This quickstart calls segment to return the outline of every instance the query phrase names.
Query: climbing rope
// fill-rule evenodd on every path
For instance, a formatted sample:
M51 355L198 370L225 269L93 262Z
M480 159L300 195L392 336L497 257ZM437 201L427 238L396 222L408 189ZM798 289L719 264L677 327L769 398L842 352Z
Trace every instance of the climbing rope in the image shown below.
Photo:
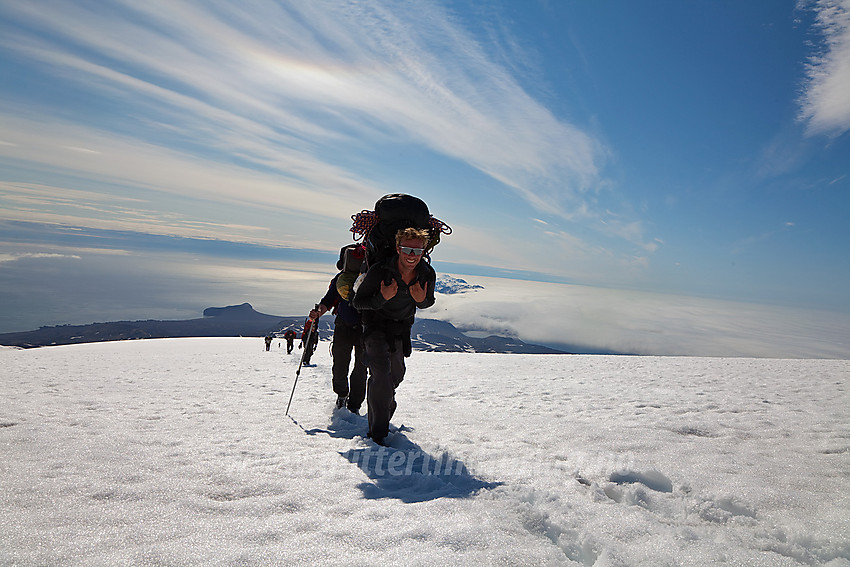
M372 229L376 226L380 219L374 211L364 210L351 216L353 224L350 230L355 241L365 240ZM431 215L429 220L429 224L431 235L431 239L426 246L426 255L428 255L440 241L440 234L448 235L452 234L452 228L442 221Z
M354 225L350 229L351 233L352 231L354 240L357 241L365 238L378 222L379 220L377 215L374 211L364 210L351 216Z

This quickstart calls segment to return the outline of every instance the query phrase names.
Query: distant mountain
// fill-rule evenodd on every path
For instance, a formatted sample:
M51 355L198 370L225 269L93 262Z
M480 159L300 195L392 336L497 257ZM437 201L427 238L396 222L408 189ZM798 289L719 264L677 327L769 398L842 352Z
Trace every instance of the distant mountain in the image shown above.
M459 278L444 274L439 275L434 288L435 292L446 294L454 294L463 293L471 290L480 289L484 289L483 286L475 284L470 284L464 280Z
M469 352L492 353L527 354L565 354L565 352L543 346L526 343L518 339L514 339L497 336L491 336L484 338L474 338L468 337L448 322L431 319L417 319L413 327L411 335L411 343L415 350L443 352Z
M240 305L205 309L203 318L184 320L158 320L124 321L75 325L46 326L34 331L0 334L0 344L27 348L53 345L149 338L237 336L255 336L260 337L290 328L302 328L304 317L283 317L264 314L255 311L249 303ZM323 320L319 330L328 332L332 325L328 320Z
M304 316L286 317L258 313L248 302L243 304L225 307L211 307L204 310L202 318L186 320L164 320L124 321L78 325L45 326L33 331L0 334L0 345L12 346L24 348L105 341L159 338L195 337L254 336L281 335L286 329L293 328L300 332L304 323ZM452 352L541 353L564 353L544 346L528 344L518 340L501 337L469 338L448 322L429 319L418 319L412 330L412 346L417 350ZM327 340L333 335L333 316L327 315L320 319L319 331L320 339Z
M238 305L223 307L209 307L203 311L204 318L211 317L219 317L219 320L238 320L242 321L251 320L258 320L268 321L281 319L281 317L263 314L256 311L248 302Z

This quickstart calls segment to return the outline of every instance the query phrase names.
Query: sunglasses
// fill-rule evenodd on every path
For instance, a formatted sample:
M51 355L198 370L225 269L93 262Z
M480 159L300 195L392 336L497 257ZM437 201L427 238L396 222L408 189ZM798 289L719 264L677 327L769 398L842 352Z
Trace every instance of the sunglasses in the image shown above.
M407 255L422 256L424 252L425 248L415 248L411 247L399 246L402 253Z

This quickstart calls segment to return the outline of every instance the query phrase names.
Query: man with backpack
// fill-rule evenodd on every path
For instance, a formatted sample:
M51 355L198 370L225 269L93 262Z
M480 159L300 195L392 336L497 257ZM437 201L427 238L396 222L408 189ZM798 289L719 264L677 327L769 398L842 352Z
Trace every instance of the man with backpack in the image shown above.
M410 334L417 308L424 309L434 305L434 287L436 275L429 263L421 261L431 238L428 229L404 228L395 234L395 254L371 265L356 289L351 303L354 308L361 312L364 344L370 373L367 396L369 435L376 443L383 444L389 432L389 422L396 408L395 390L404 378L405 370L404 358L410 356L412 350Z
M283 336L286 341L287 345L287 354L291 354L293 350L294 346L294 341L297 335L293 329L288 329Z
M332 370L332 380L333 390L337 395L336 408L346 407L350 412L358 414L366 395L367 368L362 340L362 327L360 313L351 306L347 299L348 295L347 290L340 291L340 279L349 274L358 274L362 261L363 253L361 248L345 247L341 252L340 260L337 265L341 271L331 280L328 291L314 310L310 311L310 318L316 321L326 312L331 311L335 314L333 339L331 349L333 361ZM354 366L349 376L352 350L354 354Z
M318 321L308 317L305 323L298 349L305 349L302 358L303 365L309 366L312 355L315 353L319 339L319 332ZM314 332L311 332L311 328L313 328Z

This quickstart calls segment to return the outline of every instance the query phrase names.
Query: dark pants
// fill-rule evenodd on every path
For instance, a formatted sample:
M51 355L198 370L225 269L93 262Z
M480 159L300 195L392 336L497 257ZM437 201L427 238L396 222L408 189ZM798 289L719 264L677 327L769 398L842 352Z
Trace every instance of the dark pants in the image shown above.
M294 340L291 339L287 339L287 354L291 354L294 347Z
M318 337L318 333L315 332L310 336L309 343L302 347L306 350L303 354L303 364L309 365L312 356L315 352L317 348L319 338Z
M402 338L393 338L394 349L391 348L384 330L376 330L369 333L364 342L370 374L368 381L368 395L367 399L368 411L369 434L372 439L379 442L385 438L389 431L389 422L396 408L395 396L395 390L403 379L406 370L403 350L404 342Z
M339 396L348 396L347 408L354 412L359 411L366 394L367 369L362 339L362 329L359 325L353 327L337 319L335 321L332 348L333 365L332 370L334 392ZM349 376L352 349L354 353L354 366Z

